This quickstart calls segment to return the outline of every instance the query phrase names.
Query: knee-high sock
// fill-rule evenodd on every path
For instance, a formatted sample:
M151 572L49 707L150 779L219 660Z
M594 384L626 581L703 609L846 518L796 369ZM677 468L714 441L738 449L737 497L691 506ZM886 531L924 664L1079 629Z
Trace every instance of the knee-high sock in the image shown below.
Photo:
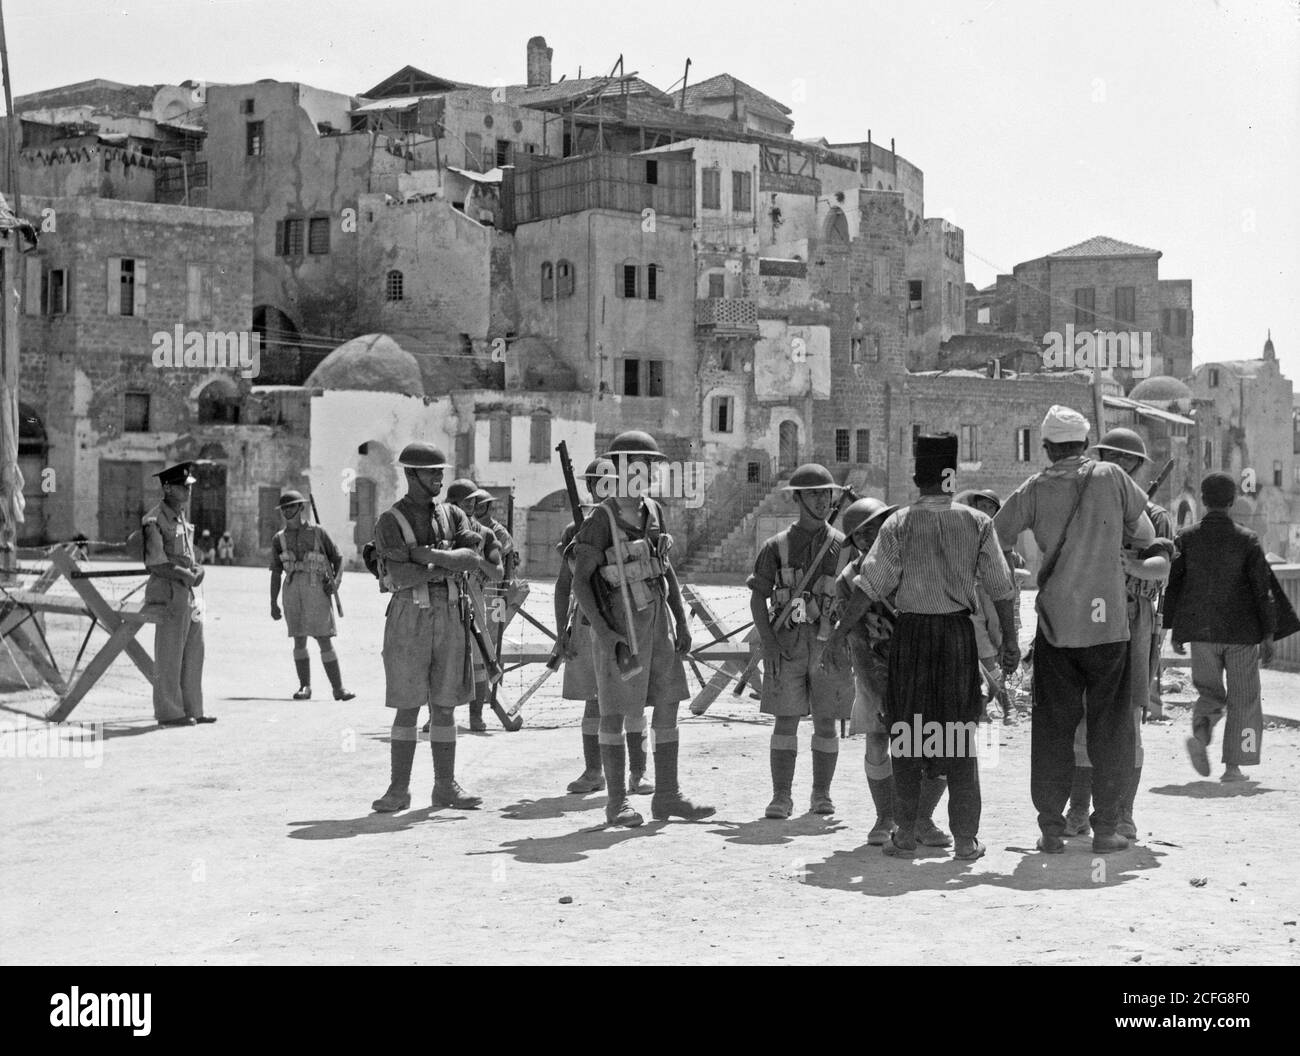
M646 773L647 757L645 742L646 721L643 713L625 717L624 727L627 749L628 766L631 773L642 775Z
M332 649L321 651L321 660L331 686L334 691L341 691L343 687L340 668L336 652Z
M828 793L835 773L839 747L838 739L834 737L825 738L814 735L811 740L813 780L813 790Z
M607 794L607 814L616 813L627 801L627 784L626 755L622 733L601 730L599 734L599 745L601 764L605 779Z
M654 731L654 751L656 798L670 800L680 795L680 790L678 774L679 748L678 731L676 727L658 729Z
M310 659L308 650L304 647L300 650L295 647L293 654L294 663L300 687L309 687L311 683Z
M390 751L391 755L391 774L390 787L396 791L404 791L409 789L410 780L419 734L415 726L402 726L394 725L391 729Z
M455 778L456 741L457 737L456 725L442 725L432 724L430 728L430 739L436 785L443 786L452 784Z
M774 794L790 795L794 776L796 770L798 742L797 735L784 735L772 734L770 744L770 762L773 790Z
M599 772L602 768L602 760L599 741L600 721L598 702L594 699L586 701L581 728L585 772L592 773Z

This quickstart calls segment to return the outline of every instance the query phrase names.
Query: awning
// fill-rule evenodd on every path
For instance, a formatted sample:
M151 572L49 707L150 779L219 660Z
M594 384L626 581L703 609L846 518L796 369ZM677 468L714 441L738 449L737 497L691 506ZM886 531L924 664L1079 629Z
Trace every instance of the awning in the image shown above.
M1103 402L1107 406L1131 410L1140 415L1159 419L1175 424L1190 426L1195 425L1195 420L1187 417L1152 406L1148 404L1125 397L1103 396Z
M357 107L349 112L353 113L378 112L392 110L402 110L417 105L426 95L410 96L383 99Z
M494 168L485 173L480 173L451 166L447 166L449 171L454 172L475 182L489 184L500 184L503 179L503 173L501 168Z

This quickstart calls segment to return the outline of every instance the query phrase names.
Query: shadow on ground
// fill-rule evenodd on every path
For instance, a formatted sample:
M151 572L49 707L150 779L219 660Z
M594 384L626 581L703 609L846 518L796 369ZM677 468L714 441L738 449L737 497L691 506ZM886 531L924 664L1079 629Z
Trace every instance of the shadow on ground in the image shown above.
M727 842L748 846L764 846L788 844L798 837L831 835L846 827L831 816L807 813L787 820L761 819L744 823L714 822L724 827L709 829L710 833L722 836Z
M403 831L423 822L444 823L464 820L467 815L463 812L452 815L445 815L428 807L395 813L371 813L360 817L348 819L333 819L289 822L290 826L299 826L288 834L289 838L305 840L324 840Z
M835 852L822 862L808 862L804 868L805 884L877 897L891 897L919 891L951 892L980 887L999 887L1029 891L1089 889L1112 886L1134 879L1139 872L1158 867L1162 854L1140 844L1124 852L1105 855L1094 854L1086 840L1061 855L1047 855L1016 846L1005 849L1024 855L1010 874L980 870L978 862L961 862L946 854L910 859L893 859L884 855L878 847L863 845L851 851Z
M501 843L501 850L469 852L469 856L484 854L509 854L523 864L564 864L582 861L595 852L608 850L630 840L656 836L665 826L667 822L652 822L638 828L628 829L600 825L560 836L512 840Z
M501 815L510 820L536 820L560 818L571 813L580 813L604 808L607 797L603 791L586 795L574 793L559 796L537 799L523 799L501 808Z
M1223 783L1216 781L1201 780L1179 785L1167 785L1149 788L1150 792L1161 795L1196 798L1232 798L1271 793L1279 790L1265 787L1253 780L1242 782Z

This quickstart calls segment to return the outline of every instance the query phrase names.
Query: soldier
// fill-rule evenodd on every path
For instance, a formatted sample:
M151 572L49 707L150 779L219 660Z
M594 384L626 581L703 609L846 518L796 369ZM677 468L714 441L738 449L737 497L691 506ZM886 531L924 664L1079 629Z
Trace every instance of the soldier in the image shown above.
M1141 541L1133 551L1125 551L1125 584L1129 621L1129 685L1134 733L1134 767L1124 787L1116 832L1131 841L1138 837L1133 812L1144 761L1141 731L1144 714L1151 705L1150 685L1158 676L1159 647L1162 635L1159 625L1158 607L1173 557L1172 526L1168 512L1148 499L1146 511L1155 532L1136 536ZM1081 719L1074 738L1075 768L1066 818L1065 836L1087 836L1091 831L1089 812L1092 784L1092 770L1087 750L1087 718ZM1118 464L1132 478L1149 457L1140 434L1122 427L1109 430L1095 446L1100 461Z
M556 547L563 557L555 589L554 608L557 629L561 632L560 645L564 661L562 699L586 701L581 725L584 760L584 772L567 786L567 792L585 794L604 790L599 736L600 718L590 622L580 608L572 600L572 542L578 527L569 523ZM642 710L623 717L629 770L628 794L650 794L655 788L646 781L645 716ZM598 480L614 474L613 464L607 460L592 460L582 477L593 503L583 508L589 513L599 501Z
M773 796L764 813L770 819L788 819L793 811L792 784L796 767L799 719L813 716L811 812L822 815L835 812L829 792L838 756L837 720L850 718L852 707L852 667L841 637L833 651L826 644L839 610L835 581L850 556L843 534L826 523L836 490L841 490L827 469L814 463L797 467L786 486L798 510L798 521L761 544L748 585L751 591L750 609L762 646L765 670L760 711L776 717L769 750Z
M377 519L375 547L383 589L394 594L386 611L383 653L386 681L386 706L396 710L391 739L391 783L386 793L371 806L378 812L406 810L410 804L409 783L418 735L417 724L420 708L428 703L431 713L430 737L435 777L432 804L435 809L449 806L472 810L481 804L480 798L466 794L455 780L456 730L454 708L472 699L473 675L469 652L472 647L459 611L458 575L479 569L481 536L458 507L437 501L444 470L451 467L441 450L428 443L418 442L406 446L398 457L407 483L407 494Z
M671 544L660 505L646 493L655 463L665 459L650 434L634 430L617 435L604 457L613 460L617 476L601 481L599 490L608 493L575 535L573 585L579 603L592 626L594 664L600 713L600 748L608 795L606 814L609 824L638 827L644 820L628 803L623 733L625 716L643 713L646 707L653 708L654 751L656 786L650 809L656 821L676 817L697 820L713 815L714 807L694 804L682 795L678 781L679 747L677 717L678 703L689 696L682 657L690 650L689 626L676 575L666 558ZM618 661L621 646L629 650L634 638L641 669L625 678ZM668 623L669 612L676 622L676 651Z
M204 715L201 684L204 653L202 610L193 591L205 577L194 551L193 527L185 516L195 478L190 471L194 463L186 460L155 474L162 487L163 499L143 516L144 562L150 573L144 599L146 607L162 617L155 627L155 673L152 702L159 726L177 726L216 722L216 717Z
M477 625L486 635L488 628L485 594L487 588L502 576L502 557L497 537L491 529L476 518L475 514L484 493L471 478L458 478L448 486L446 500L464 512L479 537L478 552L480 559L478 567L463 580L461 586L468 589ZM486 664L476 645L472 641L470 645L474 676L473 696L470 702L470 720L469 727L472 732L486 732L487 727L482 717L483 706L490 696Z
M338 659L331 640L337 633L332 601L342 563L341 555L326 532L318 525L305 525L303 520L307 501L298 491L288 490L281 494L278 505L286 525L273 539L271 562L271 618L276 621L284 618L289 636L294 639L293 656L299 684L294 700L311 699L311 680L307 637L316 637L324 667L336 700L351 700L356 696L343 687ZM281 583L286 575L283 587L284 612L280 609Z
M475 493L477 500L475 519L494 534L500 551L503 573L499 582L488 584L485 588L485 599L488 605L488 626L499 654L506 629L526 600L530 591L529 585L518 577L520 556L512 535L505 525L493 516L493 507L497 497L481 487ZM481 720L482 702L471 706L471 715L477 707Z

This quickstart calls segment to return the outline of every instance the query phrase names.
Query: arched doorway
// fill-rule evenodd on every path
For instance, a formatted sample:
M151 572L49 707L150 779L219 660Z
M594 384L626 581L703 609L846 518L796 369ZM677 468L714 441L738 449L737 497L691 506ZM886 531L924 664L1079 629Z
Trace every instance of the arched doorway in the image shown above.
M200 539L204 530L209 531L214 543L227 530L227 453L220 443L207 443L199 450L199 459L193 470L196 481L191 493L190 520L194 526L196 542Z
M524 557L524 570L529 577L556 577L560 571L561 555L554 549L566 527L572 524L572 515L565 490L558 490L546 496L528 510L526 523L527 527Z
M390 506L400 498L401 484L392 451L380 441L369 440L358 446L355 474L349 494L349 520L354 521L353 540L358 552L374 538L375 523L380 512Z
M21 546L43 543L46 538L44 474L47 464L49 444L43 422L35 410L28 405L20 403L18 429L18 465L23 477L24 521L18 528L17 544Z
M828 244L845 245L850 244L850 235L847 217L841 208L837 206L831 208L824 225L823 232L823 241Z
M301 362L299 329L291 318L281 310L271 305L259 305L254 307L252 320L254 333L260 336L261 359L258 379L260 384L301 384L327 352L322 351L312 358L310 365Z
M787 475L799 465L799 426L795 421L786 419L780 423L779 434L778 475L783 476Z
M1179 531L1196 523L1196 512L1194 500L1190 496L1184 495L1180 499L1176 507L1175 518L1175 530Z

